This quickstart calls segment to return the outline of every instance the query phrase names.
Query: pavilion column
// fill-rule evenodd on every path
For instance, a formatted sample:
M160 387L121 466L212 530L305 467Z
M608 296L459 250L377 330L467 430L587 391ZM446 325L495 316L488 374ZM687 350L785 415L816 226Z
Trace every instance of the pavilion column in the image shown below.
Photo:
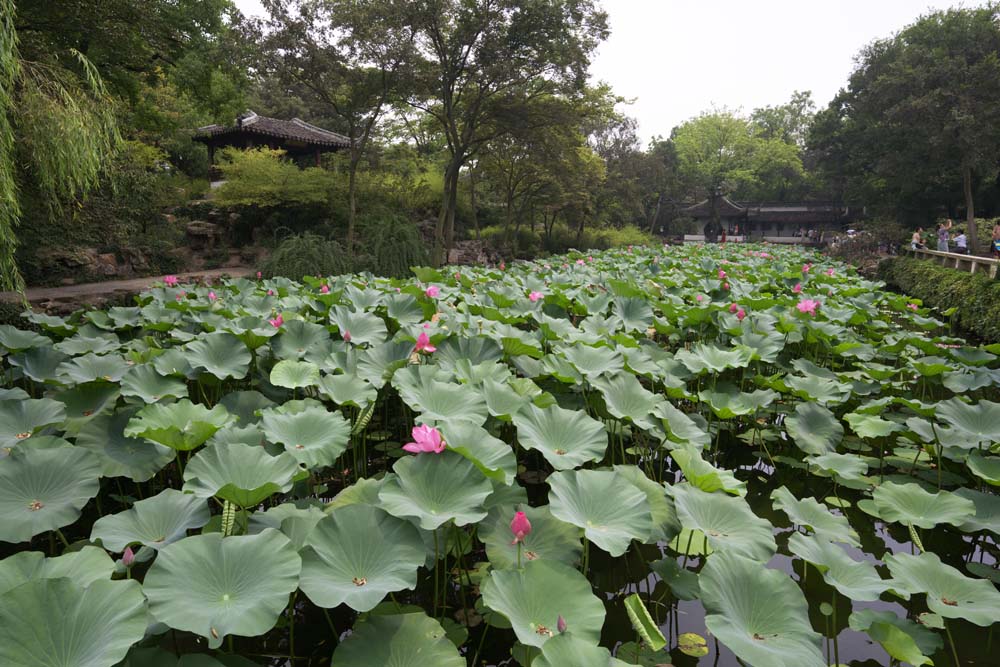
M317 147L315 150L315 166L320 168L321 164L321 153L319 148Z

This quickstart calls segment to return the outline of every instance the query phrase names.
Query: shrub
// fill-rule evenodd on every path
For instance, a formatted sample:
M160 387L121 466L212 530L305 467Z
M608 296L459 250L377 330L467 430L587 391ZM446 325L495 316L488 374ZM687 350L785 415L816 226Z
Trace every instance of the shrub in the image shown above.
M368 244L371 248L371 254L367 262L369 271L381 276L399 278L410 276L410 266L424 265L428 263L429 257L420 234L416 226L402 217L389 215L381 218L363 217L359 222L360 238L368 240Z
M269 277L279 275L298 280L307 275L337 275L351 272L350 261L343 247L337 242L316 234L306 233L291 236L282 241L261 267L262 274Z
M878 267L878 277L903 292L920 299L928 305L944 310L955 308L952 321L955 326L988 342L1000 342L1000 281L990 278L985 274L973 274L941 266L930 261L908 257L896 257L883 260Z

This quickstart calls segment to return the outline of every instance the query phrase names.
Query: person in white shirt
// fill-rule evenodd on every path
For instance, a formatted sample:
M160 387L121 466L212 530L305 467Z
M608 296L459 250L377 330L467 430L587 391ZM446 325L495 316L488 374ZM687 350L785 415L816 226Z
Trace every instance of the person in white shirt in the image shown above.
M955 246L954 252L961 254L968 254L967 239L965 231L960 229L958 235L954 238Z

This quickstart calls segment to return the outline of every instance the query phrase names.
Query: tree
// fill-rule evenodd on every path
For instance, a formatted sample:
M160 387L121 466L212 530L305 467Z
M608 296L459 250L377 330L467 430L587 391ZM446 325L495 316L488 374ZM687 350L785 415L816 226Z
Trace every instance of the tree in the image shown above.
M890 39L876 41L861 52L848 86L825 113L810 144L821 154L825 167L855 187L878 191L898 214L916 199L924 209L934 198L954 196L964 202L971 250L979 250L975 218L975 188L977 179L993 178L997 171L997 155L1000 150L1000 6L992 2L984 7L954 9L927 14Z
M816 108L810 91L795 91L790 101L786 104L755 109L751 114L750 119L754 134L766 139L779 139L787 143L801 147L805 145L807 135L816 113Z
M510 112L522 102L541 95L578 90L584 86L589 59L596 46L607 34L607 18L593 0L411 0L398 0L397 10L405 16L422 61L417 81L423 85L410 96L409 103L433 116L439 123L447 141L448 156L441 209L435 228L434 263L441 264L453 242L459 180L462 167L483 145L505 129L503 125L491 122L499 115Z

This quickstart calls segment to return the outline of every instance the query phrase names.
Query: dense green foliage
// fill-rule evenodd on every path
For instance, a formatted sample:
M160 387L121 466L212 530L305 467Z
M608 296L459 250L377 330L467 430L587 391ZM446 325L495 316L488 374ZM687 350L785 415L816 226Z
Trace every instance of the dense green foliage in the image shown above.
M934 311L860 277L844 264L792 248L733 245L642 247L485 267L415 268L418 279L390 279L364 274L226 281L215 285L156 284L129 305L59 317L31 314L38 332L0 326L4 381L0 399L0 660L4 665L114 667L163 664L262 665L264 660L350 667L400 664L457 667L514 662L525 667L720 664L819 667L841 663L849 641L851 662L980 665L993 659L987 635L1000 617L1000 595L993 584L1000 471L1000 344L976 347L950 335ZM45 652L60 646L60 662Z
M931 261L907 257L886 258L879 264L878 273L880 278L901 291L911 295L929 305L952 313L951 320L960 330L970 333L983 341L1000 342L1000 282L984 273L972 274L939 265Z

